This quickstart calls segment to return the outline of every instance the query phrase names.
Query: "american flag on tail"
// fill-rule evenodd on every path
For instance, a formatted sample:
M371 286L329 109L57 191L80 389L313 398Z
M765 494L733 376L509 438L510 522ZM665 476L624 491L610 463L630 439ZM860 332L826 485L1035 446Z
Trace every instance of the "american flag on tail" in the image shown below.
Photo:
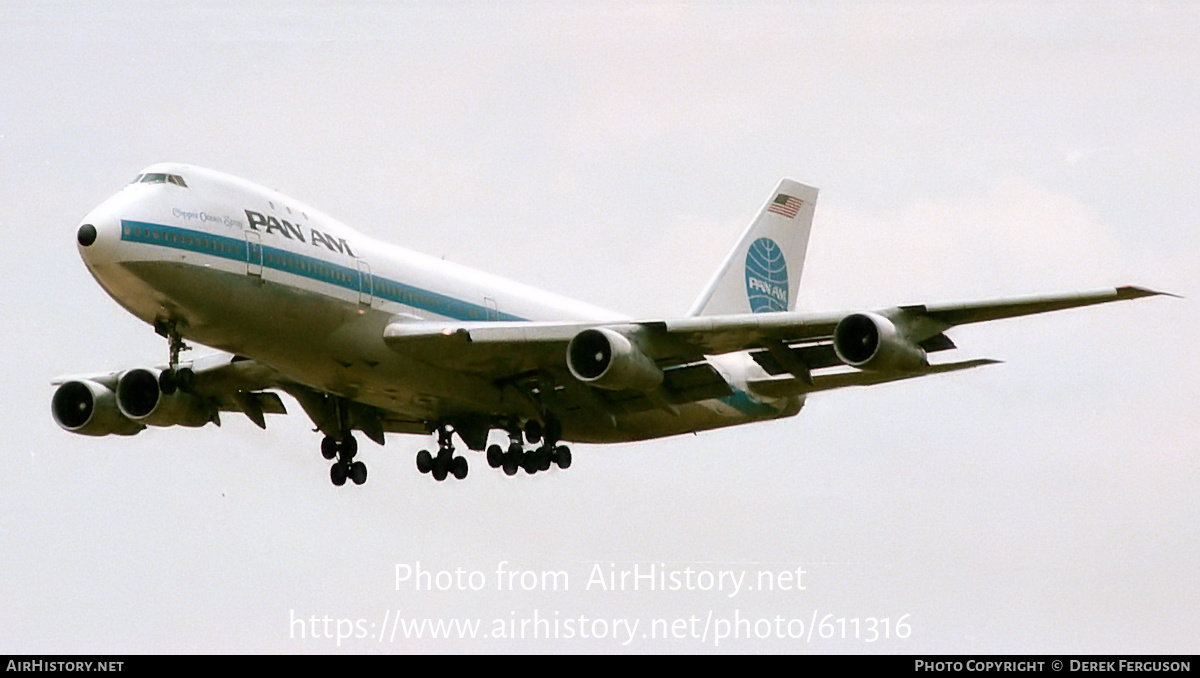
M804 203L802 200L781 193L777 195L768 208L768 211L774 213L782 215L788 218L794 218Z

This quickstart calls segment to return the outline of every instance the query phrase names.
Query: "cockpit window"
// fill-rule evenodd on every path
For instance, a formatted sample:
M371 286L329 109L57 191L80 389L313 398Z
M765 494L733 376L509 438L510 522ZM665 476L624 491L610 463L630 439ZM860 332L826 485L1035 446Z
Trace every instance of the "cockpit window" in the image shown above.
M143 183L170 183L187 189L187 184L181 176L162 173L146 173L144 174L139 174L130 184Z

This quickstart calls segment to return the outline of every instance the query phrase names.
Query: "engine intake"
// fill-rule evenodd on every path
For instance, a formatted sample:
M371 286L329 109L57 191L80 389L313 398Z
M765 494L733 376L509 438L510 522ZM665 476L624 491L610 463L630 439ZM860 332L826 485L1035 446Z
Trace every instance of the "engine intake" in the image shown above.
M136 367L123 373L117 383L116 402L121 413L130 420L139 424L163 427L178 425L192 427L202 426L212 420L213 408L196 396L179 390L167 395L160 388L160 370Z
M889 319L872 313L857 313L845 317L835 327L833 344L836 355L845 363L859 369L879 371L914 372L923 370L928 364L925 350L906 340Z
M118 408L115 395L112 390L102 384L86 380L67 381L57 388L52 398L52 414L56 423L62 428L70 432L84 435L101 436L113 434L120 435L134 435L145 427L124 416Z
M614 390L652 391L662 383L664 376L658 366L625 336L612 330L604 328L594 328L582 331L572 339L567 348L567 362L569 370L580 381L596 387Z

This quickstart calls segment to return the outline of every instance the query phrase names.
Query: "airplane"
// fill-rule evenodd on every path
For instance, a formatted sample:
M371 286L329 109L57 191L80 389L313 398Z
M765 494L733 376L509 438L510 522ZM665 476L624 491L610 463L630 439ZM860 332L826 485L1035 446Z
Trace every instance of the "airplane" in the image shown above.
M1136 286L975 302L909 305L871 310L807 313L795 308L818 190L788 179L780 180L684 317L636 319L369 238L306 204L234 176L187 164L161 163L146 168L128 185L88 213L75 232L78 250L89 272L111 297L167 340L167 364L55 378L51 407L55 423L69 432L91 436L132 435L151 427L219 425L221 412L240 412L264 429L267 415L287 413L280 392L292 396L323 436L320 447L334 485L365 483L368 469L357 457L356 431L382 446L387 433L435 435L437 449L417 452L416 466L437 480L467 477L468 460L456 452L455 438L509 476L571 466L571 450L565 443L612 443L652 439L797 415L810 393L959 371L999 362L990 358L931 363L928 356L957 348L945 332L953 326L1163 294ZM218 352L185 361L186 340L214 348ZM507 445L488 444L493 430L507 435Z

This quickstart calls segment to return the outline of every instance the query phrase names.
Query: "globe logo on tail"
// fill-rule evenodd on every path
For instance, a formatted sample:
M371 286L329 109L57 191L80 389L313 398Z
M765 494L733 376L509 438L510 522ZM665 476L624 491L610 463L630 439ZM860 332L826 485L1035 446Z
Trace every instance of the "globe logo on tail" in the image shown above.
M755 313L787 311L789 301L789 292L786 262L781 248L772 239L763 237L754 241L749 248L745 264L747 294L751 309Z

